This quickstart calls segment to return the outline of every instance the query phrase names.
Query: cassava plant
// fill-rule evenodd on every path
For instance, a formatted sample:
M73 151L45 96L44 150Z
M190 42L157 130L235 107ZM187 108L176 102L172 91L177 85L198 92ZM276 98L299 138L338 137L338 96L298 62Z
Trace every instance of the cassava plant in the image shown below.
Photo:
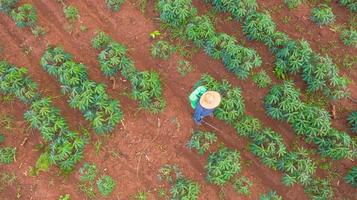
M287 4L288 8L291 9L298 7L299 5L303 3L303 0L284 0L284 3Z
M197 13L197 9L192 6L192 0L159 0L157 6L160 12L160 19L165 22L173 26L181 26L186 24L190 18L196 15Z
M352 185L352 186L357 188L357 166L352 167L351 169L344 178L346 182Z
M233 14L231 15L237 19L237 20L241 21L249 14L253 12L255 12L258 7L256 0L243 0L239 1L225 0L206 0L204 1L209 2L213 4L216 10L223 12L227 12Z
M258 87L263 88L268 87L271 83L272 81L268 74L263 70L258 73L254 75L253 75L252 79L253 81Z
M113 76L119 72L126 79L130 81L132 88L132 95L133 99L138 100L142 108L147 109L154 113L159 112L163 110L166 104L163 95L161 83L160 79L159 74L153 71L139 71L135 68L134 63L127 55L127 51L126 47L112 40L110 36L105 33L100 31L96 35L92 40L92 44L94 48L98 49L102 49L98 57L98 60L101 66L101 70L105 76Z
M192 136L187 145L190 149L194 148L197 150L199 154L203 154L208 150L211 145L217 141L217 137L214 133L210 132L196 131L194 132L193 132Z
M344 6L345 6L353 12L357 13L357 2L354 0L339 0L339 3Z
M327 25L333 23L335 20L335 16L333 12L331 7L326 4L321 4L316 7L312 9L311 14L311 20L318 24L319 25Z
M175 47L168 42L163 40L159 40L153 44L152 45L150 50L151 52L152 57L157 58L159 58L165 60L169 59L174 52L175 51Z
M208 182L221 186L225 184L238 173L240 172L241 168L240 159L240 155L238 151L229 149L225 147L221 147L218 151L213 153L209 155L207 164L205 167L207 174L206 178Z
M121 7L121 5L126 1L124 0L106 0L106 4L108 8L114 11L119 11Z
M260 200L283 200L281 196L279 195L274 191L269 191L269 192L260 196Z
M348 116L348 123L351 127L353 133L357 133L357 111L353 112Z
M121 121L122 117L122 112L118 101L113 99L105 92L106 86L103 84L97 84L96 82L89 80L86 68L83 64L74 62L71 55L67 53L60 47L49 47L46 51L41 59L41 64L43 68L58 79L62 87L62 93L67 95L69 98L69 105L73 108L80 109L86 120L90 121L91 124L96 133L101 134L111 132L117 123Z
M3 148L0 148L0 164L9 164L13 163L13 162L15 159L16 152L16 148L12 147L7 147Z
M0 0L0 12L10 13L11 11L19 0Z
M340 34L340 38L345 45L347 46L351 46L355 48L357 48L357 31L352 29L347 29L343 30Z
M36 25L37 21L37 13L34 7L30 4L23 4L23 5L19 7L16 9L12 10L11 15L12 18L15 22L17 26L22 27L30 26L31 27Z

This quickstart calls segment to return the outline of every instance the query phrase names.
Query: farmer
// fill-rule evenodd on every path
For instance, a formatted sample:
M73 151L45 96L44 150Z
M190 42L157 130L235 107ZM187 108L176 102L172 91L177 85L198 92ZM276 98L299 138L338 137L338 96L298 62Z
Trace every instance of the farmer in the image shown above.
M205 116L212 116L213 114L214 109L218 107L221 101L221 97L219 93L215 91L207 91L207 88L203 86L200 86L197 88L190 94L189 99L191 103L191 107L196 110L195 111L194 116L194 120L197 125L201 125L202 121Z

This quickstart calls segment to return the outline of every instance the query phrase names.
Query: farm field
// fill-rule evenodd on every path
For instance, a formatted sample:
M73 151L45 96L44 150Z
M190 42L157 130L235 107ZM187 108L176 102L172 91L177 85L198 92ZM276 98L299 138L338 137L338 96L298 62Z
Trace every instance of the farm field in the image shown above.
M278 0L239 0L244 11L229 10L227 5L236 6L235 1L203 0L132 0L120 1L120 7L109 7L106 0L24 0L14 1L0 0L0 8L5 8L7 2L15 2L11 7L12 11L4 9L0 11L0 200L29 199L35 200L126 199L198 199L202 200L271 199L295 200L316 199L357 200L357 113L357 69L357 6L336 1L306 1L289 10L287 2L301 2ZM224 98L214 117L204 118L209 124L195 125L188 96L199 84L220 91ZM26 19L19 23L21 17L14 10L25 3L33 6L37 14L36 20ZM334 17L323 19L311 17L311 11L321 3L332 9ZM352 30L348 42L340 35L347 30ZM205 149L196 142L207 139ZM179 11L189 11L184 15ZM232 2L224 5L220 2Z

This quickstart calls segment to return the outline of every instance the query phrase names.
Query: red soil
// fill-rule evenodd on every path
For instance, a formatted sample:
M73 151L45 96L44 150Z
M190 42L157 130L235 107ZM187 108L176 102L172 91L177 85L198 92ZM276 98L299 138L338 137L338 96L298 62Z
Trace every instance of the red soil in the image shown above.
M61 111L73 130L79 130L81 126L88 125L78 110L69 108L66 97L61 95L59 83L41 68L39 61L48 44L59 44L68 52L74 55L75 60L87 65L90 79L110 85L110 81L102 76L96 59L98 52L91 48L90 41L97 29L107 32L116 40L128 47L130 56L140 70L152 69L159 71L163 84L167 107L163 113L155 115L137 111L137 103L122 93L130 90L127 82L118 82L117 89L107 88L108 93L121 102L125 117L124 126L120 124L111 135L99 137L94 134L90 143L86 146L84 162L93 162L103 171L117 180L117 187L110 199L128 199L138 191L149 191L149 199L156 199L156 189L163 185L157 178L158 169L165 164L177 164L189 178L199 182L201 189L200 199L219 199L220 188L209 184L205 180L205 167L207 155L201 156L185 147L194 126L191 116L193 112L187 101L187 97L193 84L199 79L202 73L208 73L219 79L226 78L234 85L242 89L246 104L247 113L261 120L263 124L282 134L289 149L296 145L314 148L296 137L288 124L273 120L265 114L262 100L268 89L258 89L250 80L242 81L225 71L221 62L210 58L201 51L194 55L190 61L195 65L195 71L182 78L176 71L177 62L182 58L177 54L167 61L152 59L149 50L152 43L148 35L153 31L159 29L158 17L154 10L154 3L150 1L144 15L130 2L125 2L118 13L109 12L103 1L90 0L82 1L66 1L80 9L80 21L89 28L87 32L81 32L77 23L72 33L68 33L68 24L62 12L62 5L54 1L38 0L28 0L37 8L40 25L46 28L48 32L44 37L35 38L29 30L16 27L13 21L7 16L0 14L0 43L4 49L0 57L16 65L28 67L31 78L37 82L44 95L54 97L54 103ZM56 199L62 194L70 194L73 199L85 199L84 195L77 188L79 178L77 172L80 165L69 177L58 176L59 171L53 166L49 172L42 173L37 177L29 177L28 167L33 166L40 154L34 147L42 141L37 131L27 131L27 125L23 118L23 113L28 109L17 101L10 106L2 104L0 108L0 114L14 117L14 130L1 130L7 137L5 145L16 146L18 153L14 164L0 166L0 171L14 172L18 178L17 186L11 186L0 192L0 199L9 200L16 199L16 192L21 193L21 199L43 200ZM215 119L208 119L208 121L221 129L225 134L217 133L220 142L231 148L238 149L241 153L243 168L242 173L253 181L252 194L249 198L238 196L231 186L227 187L225 199L258 199L260 194L271 189L275 190L286 199L307 199L301 186L286 187L281 184L282 174L265 167L247 148L248 141L237 136L234 129ZM303 35L317 49L315 42L325 44L333 38L338 40L338 35L327 28L319 28L308 20L300 21L309 15L308 7L299 8L295 11L289 11L285 7L272 15L278 26L293 38L301 37L292 26L282 24L278 18L285 15L292 15L292 24L303 23L304 27L315 34ZM238 23L225 21L227 16L219 14L216 21L218 30L233 34L240 40L244 40L248 46L255 48L263 59L263 67L273 78L274 58L263 44L246 40ZM344 183L341 177L353 163L349 161L338 161L332 166L341 174L333 180L336 199L348 198L356 199L356 190ZM334 126L347 131L345 119L347 112L341 108L338 112L339 119L334 121ZM334 10L338 11L338 23L345 22L347 10L334 5ZM277 0L267 2L260 0L261 7L270 7L283 3ZM198 0L194 2L202 13L211 8ZM93 143L98 140L103 141L102 149L97 156ZM344 47L340 42L338 48L356 56L356 50ZM357 108L348 101L335 102L346 108ZM23 52L24 46L31 47L32 51L28 55ZM357 97L356 91L351 84L352 96ZM27 143L21 147L21 142L28 137ZM117 151L119 156L113 156L112 151ZM355 79L355 72L348 77ZM319 170L318 174L327 175L323 171ZM298 85L304 87L300 80Z

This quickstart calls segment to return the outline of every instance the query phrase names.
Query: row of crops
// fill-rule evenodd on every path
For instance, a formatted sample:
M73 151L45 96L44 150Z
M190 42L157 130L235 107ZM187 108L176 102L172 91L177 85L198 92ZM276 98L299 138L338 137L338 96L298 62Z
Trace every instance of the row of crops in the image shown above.
M206 86L210 90L219 91L222 96L222 102L215 112L215 116L221 120L236 128L238 135L251 140L249 147L250 151L260 159L263 164L274 170L278 170L285 174L282 179L283 185L291 186L297 183L303 185L306 192L311 199L316 197L328 199L334 195L330 184L327 179L321 179L314 176L316 169L316 163L310 158L307 150L303 148L299 148L291 151L289 151L284 143L282 135L268 128L264 127L259 120L251 116L245 114L245 110L244 101L241 95L241 90L238 88L231 85L225 80L217 81L210 76L206 74L198 81L195 87L202 85Z
M69 104L71 108L79 109L82 113L85 119L89 121L95 132L99 134L109 133L114 129L116 124L122 120L123 116L118 100L112 99L106 92L106 86L103 84L99 84L89 79L87 70L85 65L74 61L71 54L65 52L63 48L58 46L56 47L48 47L41 59L41 66L51 75L57 78L61 85L61 92L69 98Z
M54 107L50 98L46 97L42 97L38 90L37 84L31 80L31 79L27 74L27 68L19 68L4 61L0 61L0 92L6 95L12 95L17 97L24 104L29 105L29 109L24 115L24 117L31 127L39 130L43 139L49 145L44 155L49 155L50 162L59 166L63 171L67 172L71 171L74 167L83 157L83 151L85 143L85 139L75 132L70 130L69 129L67 121L62 117L58 108Z
M135 66L133 60L128 57L127 52L127 48L123 45L115 41L108 35L100 30L95 36L92 41L92 46L96 49L101 50L98 56L98 61L100 65L102 73L107 77L111 77L116 75L120 71L121 75L126 79L130 81L132 88L132 95L133 99L138 100L141 107L155 113L159 112L163 110L166 104L163 96L161 82L159 78L159 74L153 71L138 71Z
M347 96L348 94L347 90L348 82L347 78L340 76L338 68L333 62L331 58L327 55L323 56L311 49L310 45L307 41L301 40L297 41L291 38L283 32L279 31L275 23L268 12L261 12L257 11L258 5L255 1L236 1L232 2L228 1L206 1L213 5L216 10L229 13L237 20L243 24L243 31L248 39L263 42L271 51L276 56L275 67L275 72L277 76L283 78L290 74L300 74L307 85L307 92L318 92L323 94L329 98L342 98Z

